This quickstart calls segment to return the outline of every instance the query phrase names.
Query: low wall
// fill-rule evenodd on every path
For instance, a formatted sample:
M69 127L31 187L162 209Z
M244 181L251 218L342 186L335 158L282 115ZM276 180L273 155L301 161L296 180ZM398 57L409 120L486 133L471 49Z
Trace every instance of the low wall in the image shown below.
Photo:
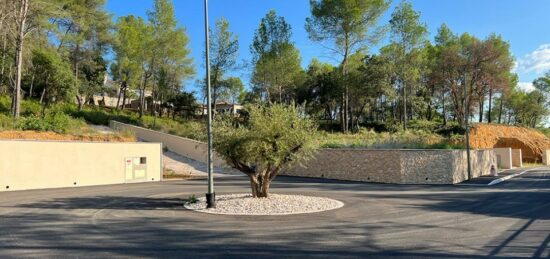
M126 183L135 182L160 181L162 177L162 161L161 157L162 147L161 143L128 143L94 142L45 141L9 140L0 140L0 191L52 188Z
M462 150L387 150L365 149L321 149L314 158L307 163L306 167L296 166L283 171L282 175L288 175L358 181L386 183L419 184L450 184L462 182L468 178L466 158L466 152ZM205 143L114 121L111 121L110 126L115 129L121 129L133 131L139 139L152 142L160 142L171 151L200 162L206 163L207 146ZM471 151L472 171L473 177L490 174L491 165L496 166L496 158L495 151L490 150L475 150ZM214 166L228 166L223 159L214 153Z
M544 150L542 158L543 165L550 165L550 150Z
M523 159L522 158L522 150L520 149L512 149L512 165L515 167L522 167L522 163Z
M387 150L365 149L321 149L314 158L306 163L305 167L295 166L284 171L284 175L358 181L385 183L416 184L452 184L464 181L468 179L466 151L462 150ZM471 150L472 178L490 174L491 165L496 165L496 156L494 150Z
M136 136L138 138L148 142L159 142L163 144L163 146L178 154L206 164L207 160L207 144L202 142L156 131L132 125L122 123L115 121L110 121L110 127L119 130L131 130ZM214 152L213 157L213 162L215 166L223 167L227 166L224 160Z
M512 162L512 149L510 148L494 148L495 153L497 157L497 164L498 168L503 169L510 169L513 167Z

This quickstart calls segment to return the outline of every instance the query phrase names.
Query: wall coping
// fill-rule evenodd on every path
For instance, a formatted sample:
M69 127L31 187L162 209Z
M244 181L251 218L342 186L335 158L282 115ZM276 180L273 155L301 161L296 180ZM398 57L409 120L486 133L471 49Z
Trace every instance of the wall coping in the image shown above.
M440 152L445 151L449 152L456 151L466 151L466 149L385 149L365 148L319 148L319 150L341 150L352 151L356 150L365 151L423 151ZM486 149L469 149L472 151L476 151L493 150L489 148L488 148Z
M137 145L144 144L162 144L159 142L133 142L111 141L92 141L70 140L44 140L24 139L0 139L0 142L44 142L49 143L53 142L60 143L69 143L90 144L139 144Z

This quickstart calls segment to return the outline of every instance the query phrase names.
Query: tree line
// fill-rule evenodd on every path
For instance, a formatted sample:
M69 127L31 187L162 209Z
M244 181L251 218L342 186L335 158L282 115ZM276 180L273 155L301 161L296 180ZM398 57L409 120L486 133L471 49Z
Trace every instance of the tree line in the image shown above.
M527 92L517 87L518 77L512 72L515 60L510 51L510 44L496 33L481 39L467 33L456 34L445 24L441 24L433 40L428 38L429 32L420 15L409 2L403 1L392 11L390 21L385 23L380 19L389 10L389 0L310 0L310 13L304 25L310 39L337 61L336 65L313 59L306 68L301 68L301 54L293 41L291 25L274 11L269 11L260 21L250 45L251 60L238 63L239 39L225 18L218 19L210 30L211 40L211 82L214 102L221 100L243 103L305 103L307 116L337 126L344 132L354 131L365 125L382 124L406 129L411 121L422 120L438 122L444 125L450 122L462 124L469 118L482 122L516 124L534 127L544 124L548 111L548 94L550 90L550 73L534 81L535 90ZM90 102L94 94L103 93L117 94L117 109L123 109L127 98L139 98L140 115L144 114L146 92L150 94L154 111L172 110L173 114L192 111L196 105L195 95L184 91L184 84L194 77L196 68L188 47L189 37L183 27L177 25L173 3L169 0L156 0L145 18L131 15L120 17L115 21L105 9L105 0L0 0L0 93L12 96L12 115L19 117L21 98L35 98L45 106L60 101L78 102L80 108ZM246 89L240 77L234 76L236 71L250 70L250 86ZM105 88L104 80L107 72L116 83L118 89ZM375 53L370 52L384 38L390 42ZM204 78L196 82L205 90Z

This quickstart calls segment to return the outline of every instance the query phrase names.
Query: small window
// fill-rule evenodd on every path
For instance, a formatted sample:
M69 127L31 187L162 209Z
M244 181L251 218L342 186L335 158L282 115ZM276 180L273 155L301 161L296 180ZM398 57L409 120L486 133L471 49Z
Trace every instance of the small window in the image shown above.
M146 164L146 157L140 157L140 164Z

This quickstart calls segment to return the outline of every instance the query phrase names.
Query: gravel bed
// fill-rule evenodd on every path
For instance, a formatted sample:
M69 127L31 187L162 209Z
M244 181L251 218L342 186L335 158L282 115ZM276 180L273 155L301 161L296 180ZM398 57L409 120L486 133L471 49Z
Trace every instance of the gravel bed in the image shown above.
M215 214L238 215L285 215L292 214L311 213L331 210L343 207L345 204L337 200L327 198L297 195L270 194L268 198L253 198L251 194L230 194L226 195L220 195L216 197L216 208L206 209L206 202L205 197L198 198L196 203L187 203L183 206L188 209L200 212Z

